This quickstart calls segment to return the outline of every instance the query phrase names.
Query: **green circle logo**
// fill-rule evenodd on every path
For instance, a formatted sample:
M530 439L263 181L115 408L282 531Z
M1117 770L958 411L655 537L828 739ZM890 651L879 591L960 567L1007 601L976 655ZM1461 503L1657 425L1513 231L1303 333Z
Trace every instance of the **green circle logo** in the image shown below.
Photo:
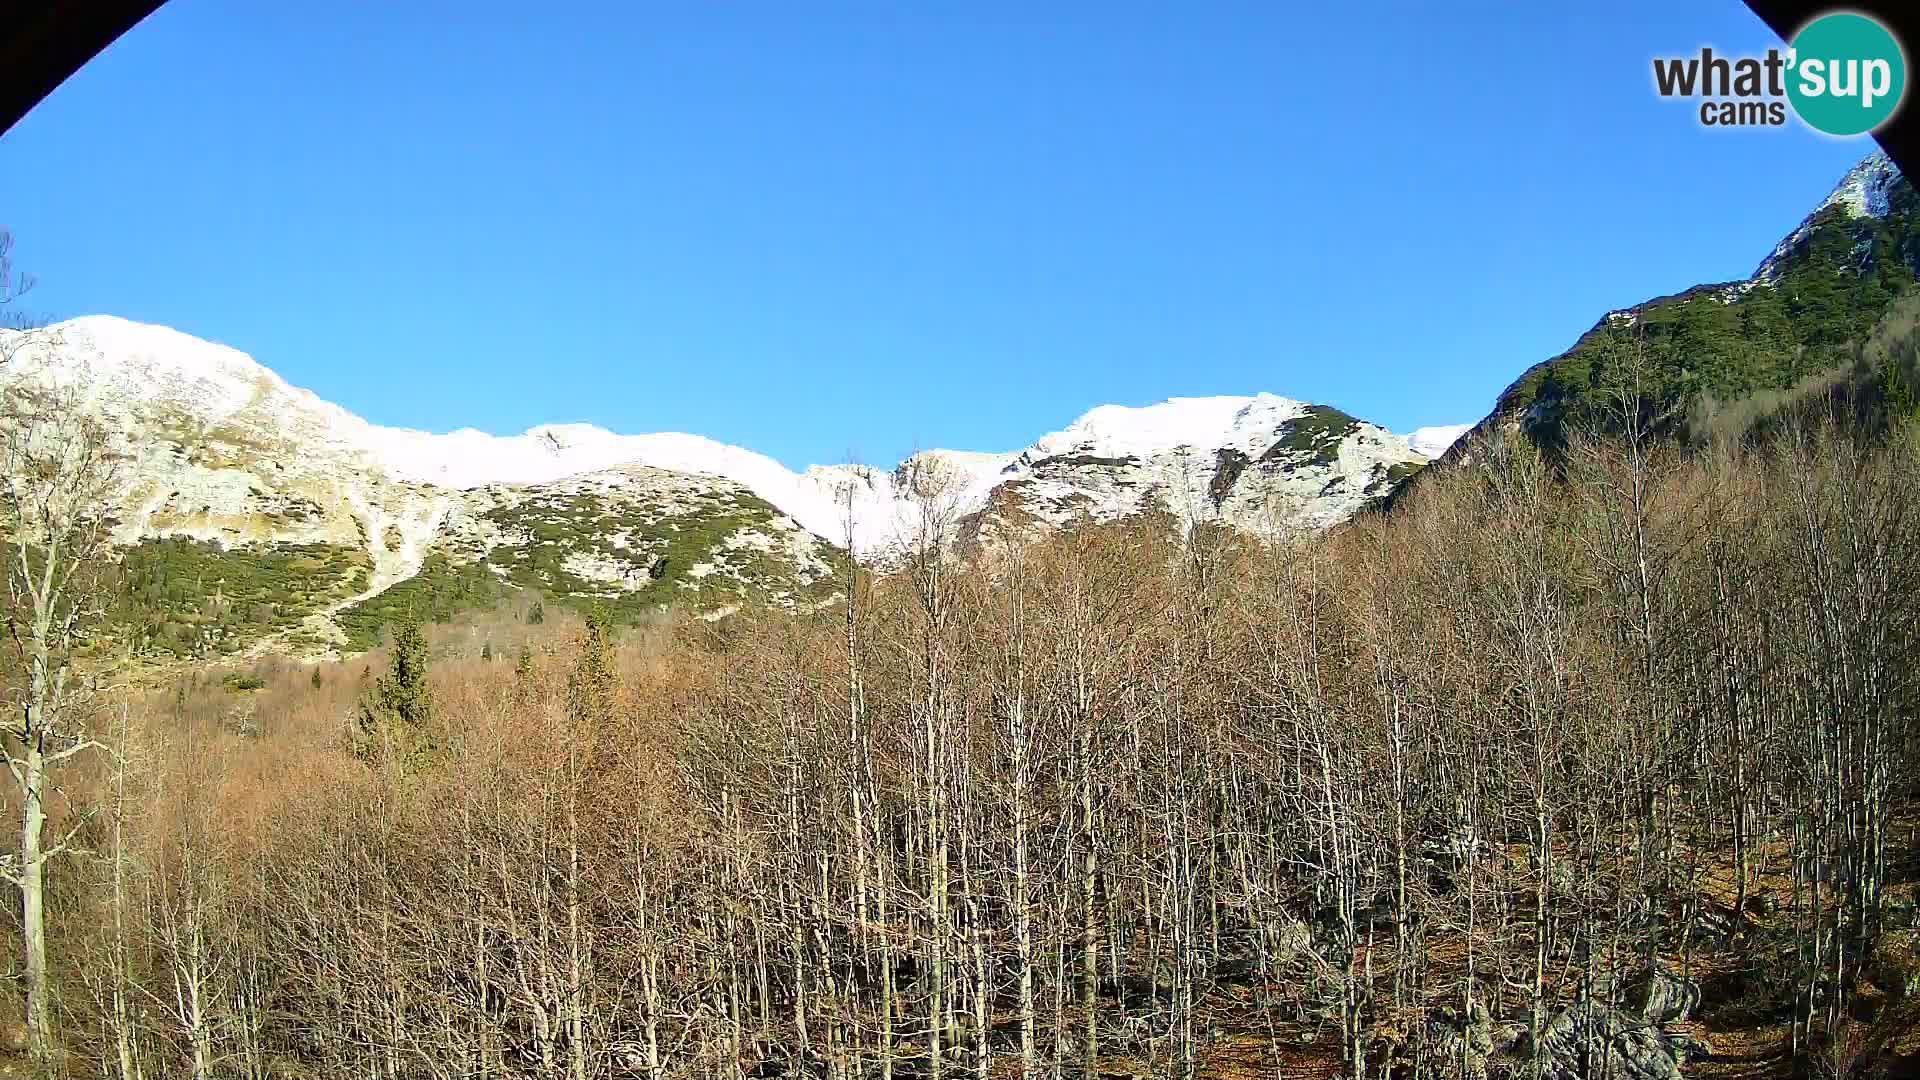
M1905 91L1905 59L1899 43L1885 27L1871 17L1849 12L1838 12L1819 17L1802 28L1790 44L1788 97L1800 118L1814 129L1835 136L1852 136L1872 132L1897 111Z

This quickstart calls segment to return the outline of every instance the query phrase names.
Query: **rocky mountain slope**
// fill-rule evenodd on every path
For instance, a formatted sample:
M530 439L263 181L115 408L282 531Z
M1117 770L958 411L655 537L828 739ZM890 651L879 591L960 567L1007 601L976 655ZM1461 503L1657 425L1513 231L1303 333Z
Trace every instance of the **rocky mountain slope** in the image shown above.
M1 378L71 388L107 419L130 459L118 539L127 547L128 594L118 614L144 649L181 656L282 643L311 650L368 647L399 610L439 617L522 588L573 603L601 601L629 620L675 604L717 613L750 598L786 605L814 604L835 593L841 546L883 563L915 530L930 499L951 513L957 543L994 545L1032 530L1156 513L1178 522L1218 521L1261 532L1323 528L1346 518L1426 462L1428 455L1405 438L1331 408L1270 396L1177 399L1142 408L1103 406L1017 453L923 452L892 469L830 464L795 473L765 455L689 434L618 435L586 424L546 425L512 437L465 430L441 434L376 426L286 381L241 352L165 328L99 316L69 321L19 341ZM1429 452L1458 431L1436 427L1415 434Z
M1262 535L1320 529L1341 522L1424 464L1427 457L1411 448L1408 439L1329 407L1266 395L1177 399L1142 408L1102 406L1012 457L975 496L976 509L964 521L963 534L989 544L1034 529L1065 527L1079 520L1111 521L1142 514L1165 513L1178 525L1219 521Z
M1885 153L1876 151L1852 168L1800 224L1771 248L1749 279L1700 286L1607 313L1566 352L1529 368L1500 395L1492 412L1449 450L1446 461L1468 458L1483 440L1520 434L1551 452L1576 428L1609 429L1620 423L1619 387L1638 384L1643 421L1659 434L1691 441L1741 433L1761 399L1774 407L1853 358L1852 347L1863 341L1894 300L1913 287L1920 267L1920 198Z
M562 428L520 437L536 449L513 468L461 476L464 486L426 480L436 463L475 460L470 432L438 437L377 427L286 382L244 354L164 328L95 316L58 325L15 352L3 377L71 389L107 420L128 458L117 540L127 546L127 588L115 614L142 650L175 656L226 652L270 642L300 649L366 648L377 640L382 624L404 606L444 615L449 605L486 603L506 589L520 586L573 602L601 599L629 618L674 602L723 611L749 596L787 604L832 593L836 562L832 546L739 482L724 477L568 458Z

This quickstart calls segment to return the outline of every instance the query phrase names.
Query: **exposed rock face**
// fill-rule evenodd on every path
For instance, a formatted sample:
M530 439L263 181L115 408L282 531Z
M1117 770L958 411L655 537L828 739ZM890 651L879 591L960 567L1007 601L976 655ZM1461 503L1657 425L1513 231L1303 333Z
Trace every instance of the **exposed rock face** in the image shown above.
M502 583L568 598L660 605L690 601L707 610L755 597L787 605L816 602L834 587L833 546L726 476L632 465L569 473L558 477L460 487L422 481L434 456L418 450L426 439L438 456L472 449L468 435L447 436L451 445L430 444L431 437L372 425L285 382L243 354L169 330L106 318L88 318L57 326L30 339L0 377L65 389L105 418L128 460L115 540L144 554L135 560L190 624L232 604L241 562L285 585L274 594L249 595L233 626L254 631L255 640L203 626L189 651L227 652L296 637L301 649L340 647L350 642L338 623L357 607L432 566L479 565ZM204 542L230 553L237 567L230 575L199 548L144 552L153 542L172 539ZM551 458L566 446L561 431L526 440L535 454ZM501 469L510 479L571 466L538 459ZM196 592L175 597L185 554Z
M1655 963L1627 985L1628 1000L1649 1023L1661 1024L1685 1020L1701 1002L1701 989L1696 981L1677 975L1661 964Z
M1320 530L1345 520L1428 461L1400 436L1331 408L1264 394L1258 396L1178 399L1138 409L1110 406L1095 409L1065 430L1046 436L1016 456L999 472L987 497L980 500L974 529L988 539L1038 526L1059 528L1081 520L1112 521L1144 514L1167 514L1181 527L1216 521L1261 535Z
M1884 218L1893 211L1894 198L1903 181L1900 170L1883 151L1876 150L1850 169L1829 194L1800 224L1794 231L1781 240L1757 268L1751 280L1771 284L1778 280L1793 251L1812 234L1823 211L1836 207L1852 218Z

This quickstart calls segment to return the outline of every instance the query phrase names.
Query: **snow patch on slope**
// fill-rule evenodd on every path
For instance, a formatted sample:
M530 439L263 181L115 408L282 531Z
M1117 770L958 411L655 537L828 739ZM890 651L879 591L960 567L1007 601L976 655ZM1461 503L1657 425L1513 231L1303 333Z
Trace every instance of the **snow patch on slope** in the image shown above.
M1022 459L1028 460L1070 454L1147 457L1184 447L1210 450L1225 446L1246 450L1249 437L1255 441L1308 411L1308 404L1264 392L1259 395L1176 398L1144 407L1105 405L1092 409L1064 430L1041 437Z
M1469 424L1428 426L1419 428L1405 436L1412 450L1429 458L1438 458L1475 425Z

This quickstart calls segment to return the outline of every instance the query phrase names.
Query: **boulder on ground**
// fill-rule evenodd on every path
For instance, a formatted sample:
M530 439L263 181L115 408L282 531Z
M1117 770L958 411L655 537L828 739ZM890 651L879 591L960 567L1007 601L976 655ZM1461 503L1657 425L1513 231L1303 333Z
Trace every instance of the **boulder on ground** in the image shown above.
M1694 1036L1666 1032L1662 1027L1628 1011L1597 1003L1580 1003L1560 1010L1548 1024L1540 1043L1543 1055L1542 1075L1552 1080L1588 1080L1599 1076L1614 1080L1681 1080L1683 1061L1711 1054L1711 1046Z
M1898 998L1909 998L1920 994L1920 930L1898 930L1883 934L1875 944L1869 958L1868 974L1873 983L1888 994Z
M1627 984L1627 1001L1648 1023L1659 1024L1685 1020L1701 1002L1701 989L1696 981L1676 974L1656 960Z

